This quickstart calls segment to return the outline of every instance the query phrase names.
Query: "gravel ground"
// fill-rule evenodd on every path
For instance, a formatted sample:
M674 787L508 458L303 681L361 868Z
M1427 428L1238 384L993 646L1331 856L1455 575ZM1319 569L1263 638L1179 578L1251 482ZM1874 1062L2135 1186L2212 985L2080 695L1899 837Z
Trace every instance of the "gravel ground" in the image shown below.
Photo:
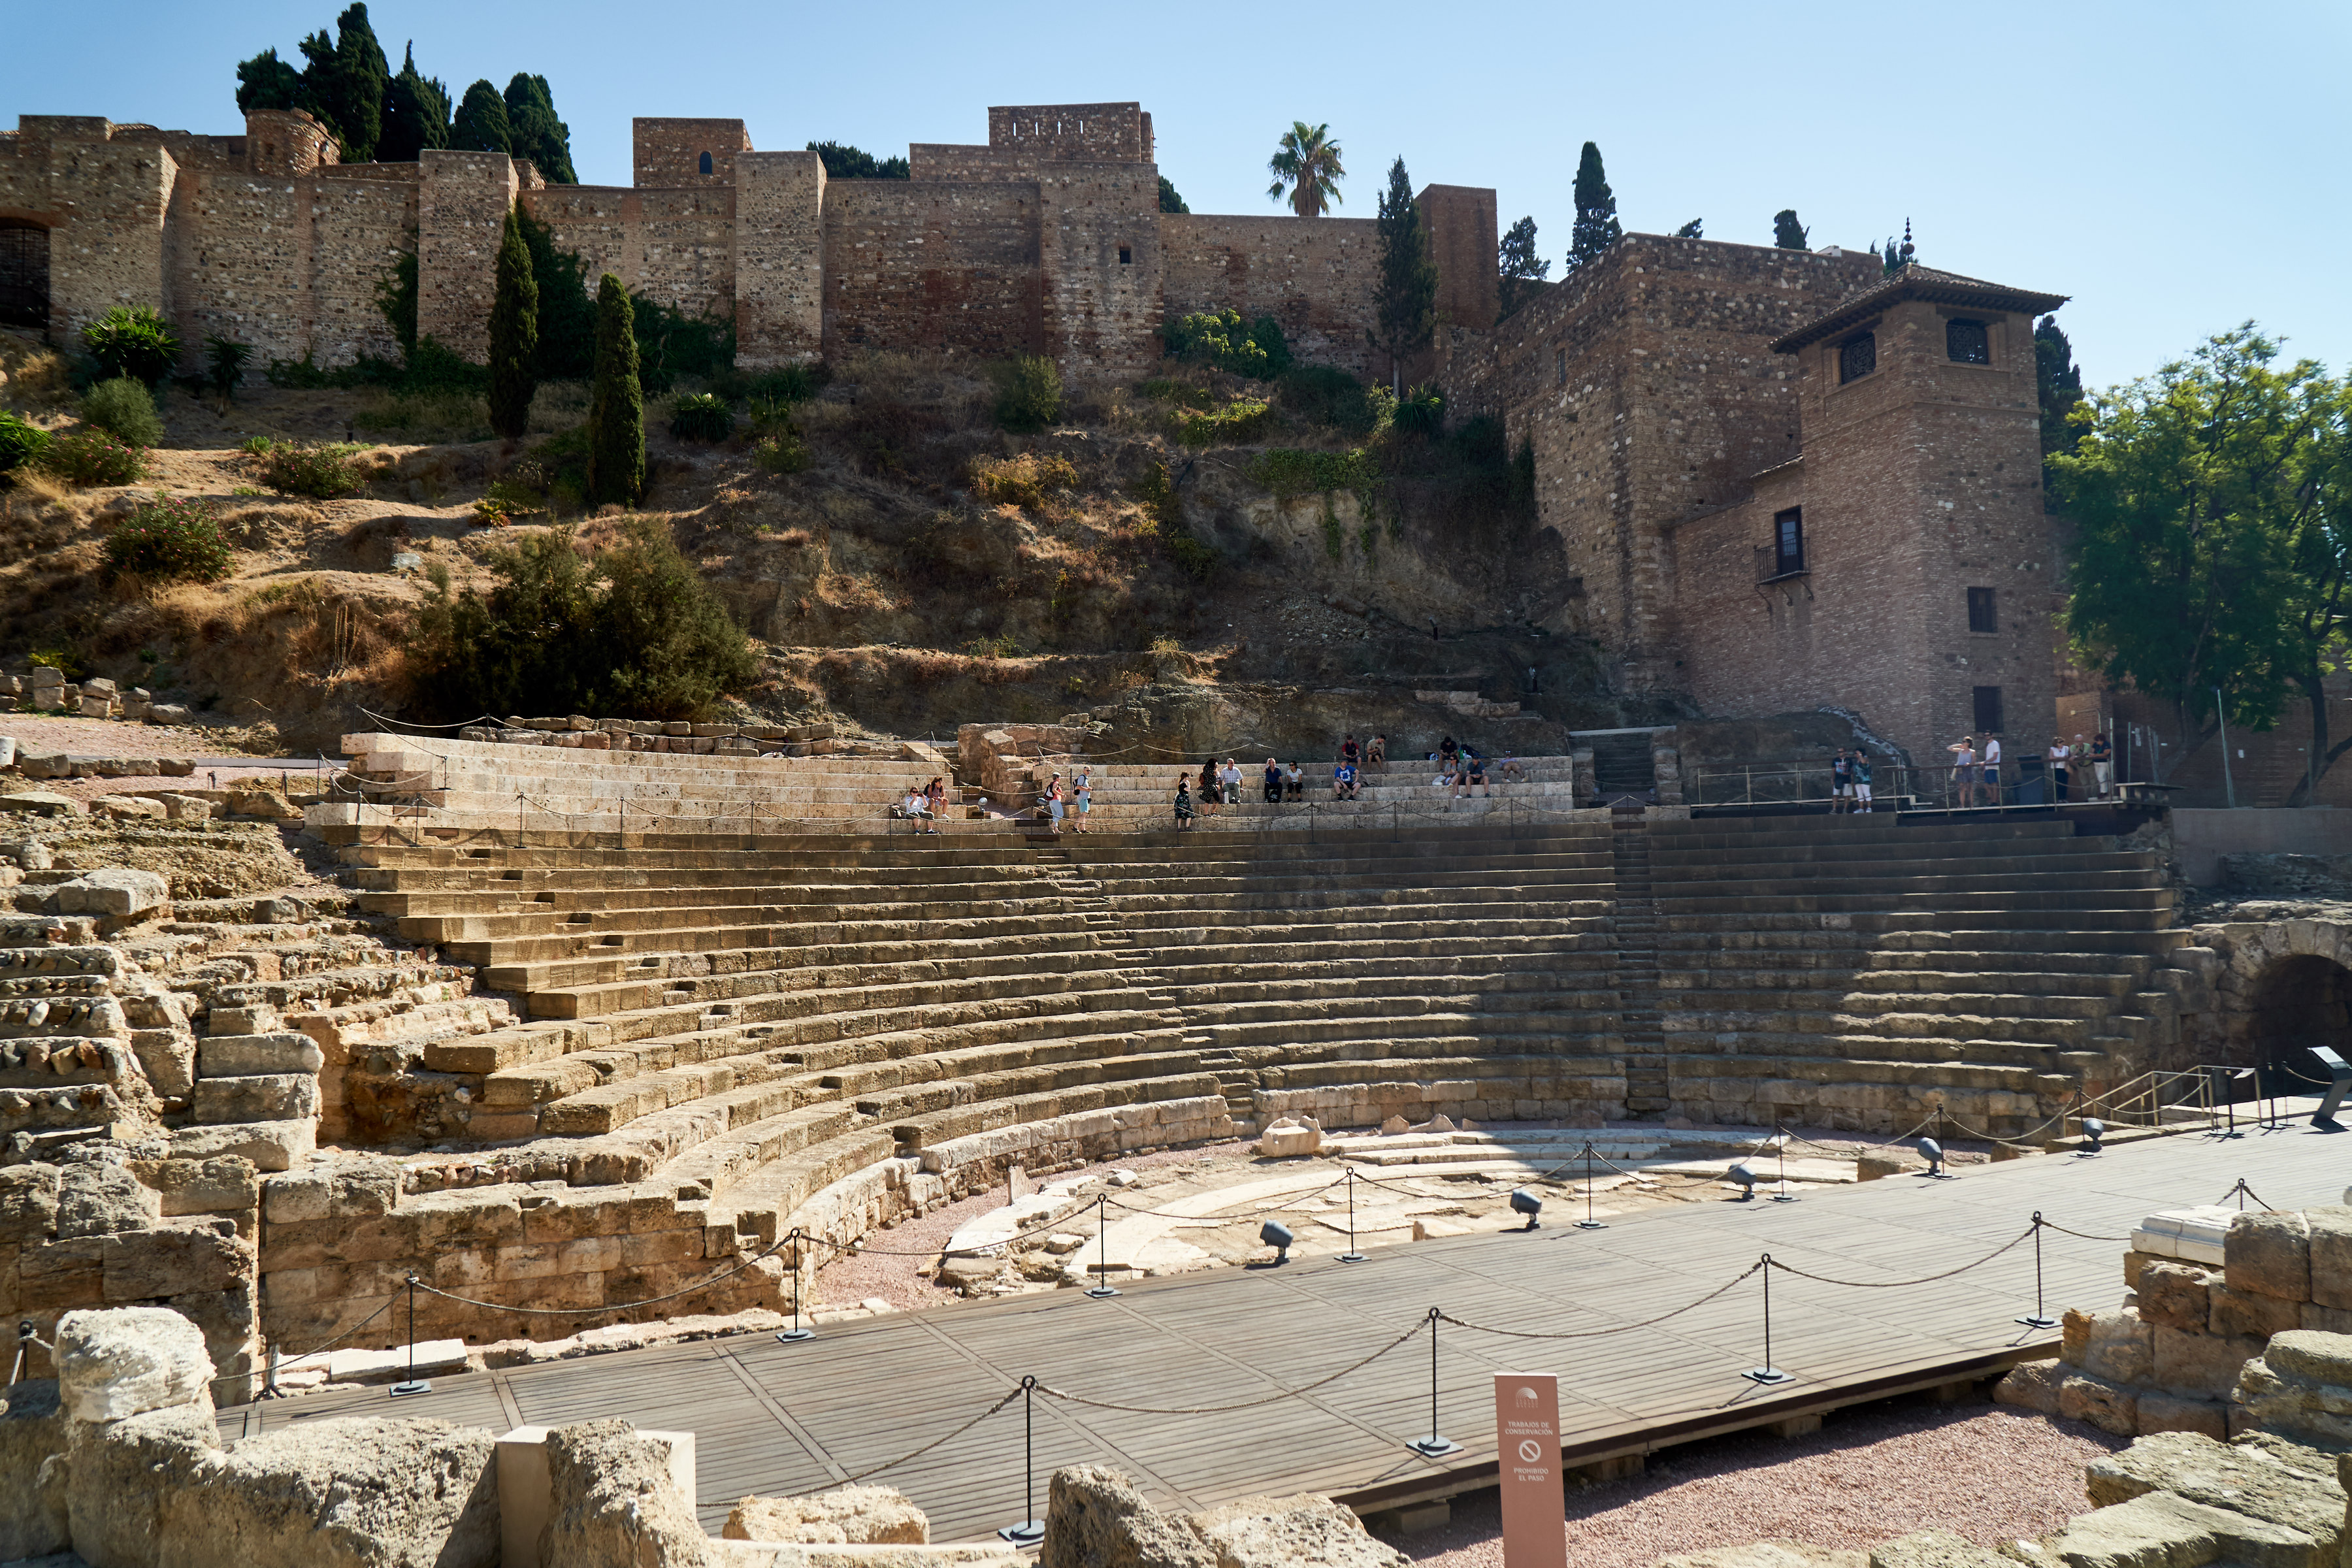
M0 712L0 733L16 737L20 750L35 753L65 752L86 755L135 757L184 756L198 760L197 773L179 781L157 777L25 781L15 772L0 774L0 792L18 787L35 788L86 801L99 795L170 787L175 783L193 788L211 788L247 779L260 779L275 786L283 772L301 784L315 780L316 759L273 760L239 756L239 752L261 749L251 731L235 728L163 727L110 720L49 717Z
M2043 1534L2088 1509L2081 1467L2127 1442L2084 1425L1975 1403L1947 1406L1914 1400L1879 1403L1830 1415L1821 1432L1793 1440L1750 1433L1685 1446L1653 1457L1645 1476L1570 1493L1567 1505L1568 1556L1578 1568L1645 1568L1662 1557L1771 1539L1792 1540L1827 1548L1860 1549L1928 1526L1948 1529L1983 1545ZM1451 1522L1440 1531L1384 1538L1428 1568L1503 1568L1497 1494L1488 1489L1456 1500Z
M952 1289L940 1288L919 1273L962 1224L1008 1204L1006 1190L1000 1186L875 1234L870 1244L889 1253L866 1252L844 1258L821 1268L815 1284L818 1305L850 1305L877 1297L904 1311L947 1305L961 1300ZM1174 1150L1050 1173L1040 1180L1060 1181L1074 1175L1098 1176L1118 1169L1144 1173L1193 1164L1206 1156L1242 1157L1252 1145L1244 1141Z

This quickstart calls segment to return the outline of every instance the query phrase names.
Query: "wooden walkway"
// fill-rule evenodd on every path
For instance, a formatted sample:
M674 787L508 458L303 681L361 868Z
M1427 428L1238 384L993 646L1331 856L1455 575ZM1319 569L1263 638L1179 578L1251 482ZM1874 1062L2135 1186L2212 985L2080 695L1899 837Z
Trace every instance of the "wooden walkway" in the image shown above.
M814 1491L864 1475L903 1490L929 1513L935 1541L977 1539L1023 1516L1021 1401L955 1434L1027 1375L1103 1405L1169 1409L1271 1401L1221 1414L1157 1414L1034 1398L1036 1506L1053 1468L1087 1461L1126 1470L1161 1505L1205 1506L1253 1492L1326 1491L1364 1508L1488 1485L1495 1463L1490 1375L1509 1370L1559 1373L1567 1462L1575 1465L1994 1372L2055 1342L2012 1321L2034 1305L2032 1242L1947 1280L1878 1289L1774 1274L1772 1358L1794 1381L1768 1390L1740 1377L1763 1359L1760 1277L1656 1325L1580 1339L1515 1339L1444 1324L1439 1331L1440 1426L1464 1451L1429 1462L1403 1446L1429 1427L1429 1331L1310 1394L1276 1398L1380 1351L1435 1308L1478 1327L1553 1334L1642 1323L1717 1290L1769 1251L1782 1264L1842 1281L1902 1281L1941 1273L2020 1237L2036 1209L2069 1230L2119 1239L2149 1211L2219 1200L2240 1179L2280 1209L2344 1201L2352 1139L2339 1142L2302 1124L2228 1141L2191 1133L2118 1147L2095 1159L2052 1156L1971 1168L1948 1182L1906 1177L1805 1194L1801 1203L1714 1201L1620 1216L1602 1231L1576 1231L1565 1200L1554 1199L1539 1232L1476 1235L1380 1248L1361 1266L1325 1260L1141 1281L1106 1301L1066 1290L857 1321L790 1345L762 1334L436 1380L432 1393L394 1400L380 1388L224 1410L225 1436L341 1415L434 1416L496 1429L607 1416L698 1433L700 1516L714 1531L740 1496ZM2043 1233L2048 1310L2113 1306L2122 1295L2121 1243Z

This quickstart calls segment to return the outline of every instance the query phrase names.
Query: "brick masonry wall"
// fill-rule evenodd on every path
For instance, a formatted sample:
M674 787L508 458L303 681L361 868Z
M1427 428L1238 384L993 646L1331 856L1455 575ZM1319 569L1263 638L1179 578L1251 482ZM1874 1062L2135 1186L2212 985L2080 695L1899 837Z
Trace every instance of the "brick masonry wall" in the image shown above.
M734 163L738 154L753 150L742 120L737 119L639 118L632 121L633 184L640 188L732 188L735 183ZM700 160L706 153L712 158L711 173L701 174Z
M992 107L988 112L991 147L1017 151L1029 158L1088 162L1151 162L1153 155L1147 117L1138 102L1067 105Z
M1133 374L1159 360L1162 268L1156 173L1150 164L1071 163L1043 165L1038 177L1045 351L1071 375Z
M1441 326L1491 327L1499 312L1498 240L1496 194L1493 189L1434 184L1424 186L1416 197L1430 235L1431 251L1440 274L1437 318Z
M1039 195L1034 186L863 180L835 182L827 187L824 216L824 342L827 356L866 347L988 356L1045 352Z
M824 213L827 185L822 163L814 153L742 153L736 161L735 297L738 365L747 369L762 369L818 357L823 350L824 293Z
M1336 364L1361 374L1370 360L1364 335L1378 275L1376 225L1370 219L1164 215L1159 215L1164 310L1170 316L1231 308L1250 318L1271 314L1280 321L1295 355L1305 360Z
M1616 658L1619 679L1637 689L1685 688L1690 661L1675 649L1674 584L1664 533L1672 522L1742 500L1751 477L1797 454L1796 366L1769 350L1769 342L1875 279L1876 259L1636 235L1629 237L1584 276L1562 283L1486 332L1444 332L1438 374L1458 408L1502 413L1512 440L1531 439L1537 455L1539 527L1552 531L1586 588L1589 627Z
M466 359L486 361L488 319L495 293L495 260L508 209L515 200L519 185L514 162L503 154L427 150L423 153L419 208L419 334L432 336Z

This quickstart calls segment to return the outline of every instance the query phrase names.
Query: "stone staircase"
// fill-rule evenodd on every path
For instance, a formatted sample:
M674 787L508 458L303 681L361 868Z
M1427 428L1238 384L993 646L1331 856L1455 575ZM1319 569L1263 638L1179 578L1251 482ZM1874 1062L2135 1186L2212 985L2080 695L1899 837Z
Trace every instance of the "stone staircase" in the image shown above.
M2095 1091L2147 1068L2177 1025L2171 994L2150 978L2186 935L2168 930L2172 900L2150 855L2074 836L2063 820L1907 826L1882 815L1861 817L1723 819L1653 823L1649 832L1658 920L1668 1097L1675 1111L1699 1120L1780 1121L1899 1130L1941 1108L1979 1128L2013 1135L2039 1122L2078 1086Z
M1666 1059L1664 1054L1657 941L1658 926L1651 877L1647 825L1643 812L1613 811L1612 841L1616 898L1612 923L1622 1002L1621 1026L1626 1065L1626 1110L1633 1117L1663 1116L1671 1107Z

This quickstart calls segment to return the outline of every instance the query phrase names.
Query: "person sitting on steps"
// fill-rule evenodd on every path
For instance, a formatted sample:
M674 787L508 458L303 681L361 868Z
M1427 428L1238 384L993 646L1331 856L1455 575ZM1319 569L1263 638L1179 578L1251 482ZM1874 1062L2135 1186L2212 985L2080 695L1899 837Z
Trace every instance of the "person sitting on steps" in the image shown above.
M1285 790L1286 801L1294 802L1303 802L1304 774L1302 765L1295 760L1285 769Z
M1275 757L1270 757L1265 760L1263 776L1263 799L1266 805L1280 804L1283 791L1283 773Z

